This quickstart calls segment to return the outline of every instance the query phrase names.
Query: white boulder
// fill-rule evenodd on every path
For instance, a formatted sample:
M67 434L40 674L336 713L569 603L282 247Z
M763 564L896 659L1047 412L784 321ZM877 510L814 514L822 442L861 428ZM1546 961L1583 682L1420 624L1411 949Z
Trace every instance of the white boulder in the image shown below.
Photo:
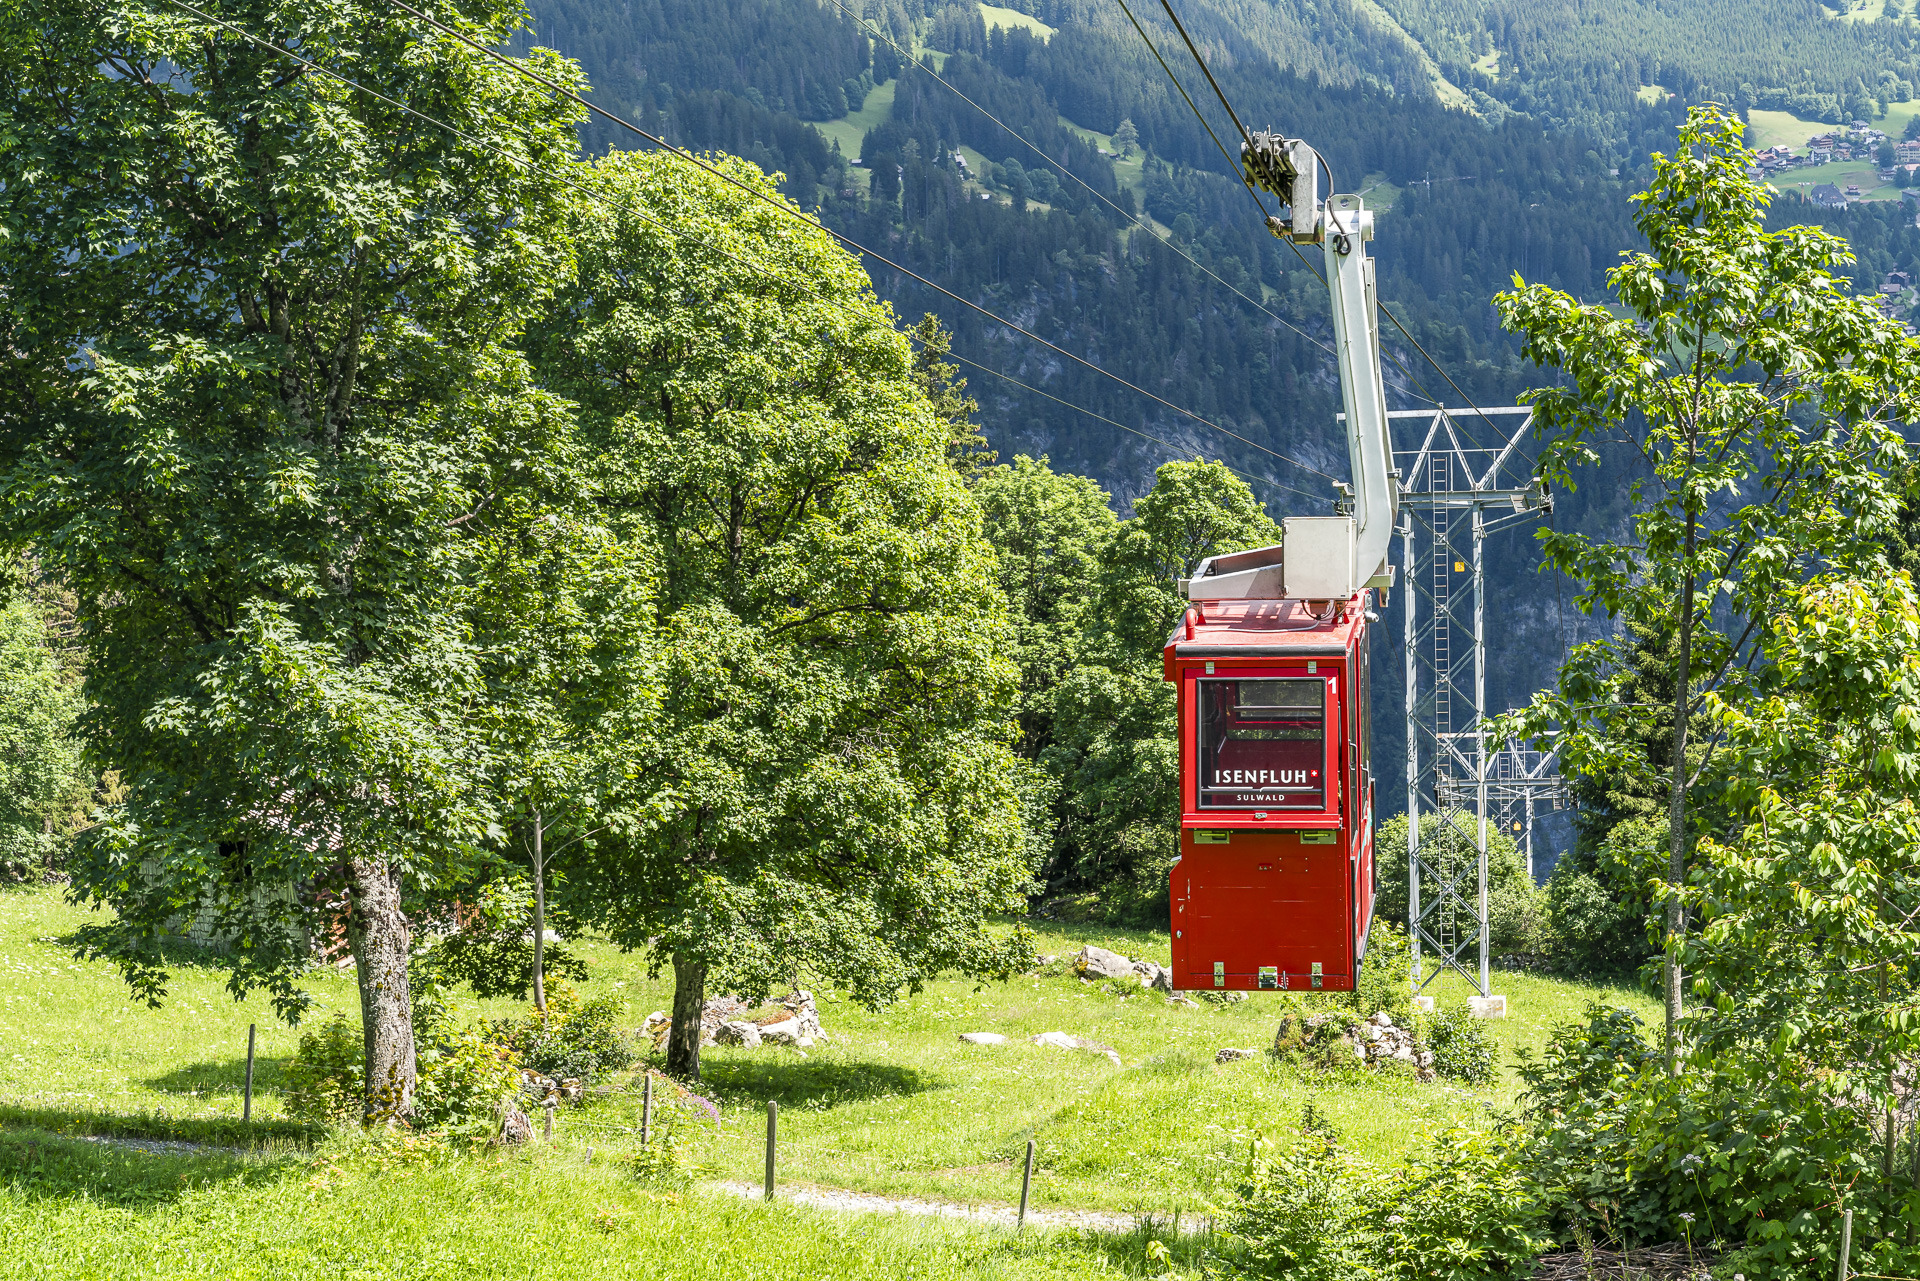
M743 1020L732 1020L722 1024L714 1030L714 1039L717 1044L744 1046L750 1048L757 1047L762 1043L763 1035L762 1029L751 1023Z
M1083 947L1074 962L1074 970L1084 978L1122 979L1133 976L1134 964L1129 958L1103 948L1088 945Z
M797 1044L805 1035L800 1020L792 1017L772 1023L757 1026L758 1038L763 1041L789 1045Z
M959 1034L959 1040L972 1045L989 1046L1000 1045L1006 1043L1007 1038L1001 1034L989 1032L971 1032Z

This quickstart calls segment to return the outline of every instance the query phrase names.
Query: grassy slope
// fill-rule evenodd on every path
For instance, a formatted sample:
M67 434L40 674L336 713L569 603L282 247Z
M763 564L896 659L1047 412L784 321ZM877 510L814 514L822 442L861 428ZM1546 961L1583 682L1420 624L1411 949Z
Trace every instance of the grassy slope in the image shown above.
M983 3L979 6L985 23L988 27L1005 29L1024 28L1042 40L1049 39L1058 29L1048 25L1036 18L1013 9Z
M1796 189L1807 195L1815 184L1831 183L1844 191L1848 185L1857 185L1861 190L1860 200L1896 200L1900 198L1899 189L1892 184L1882 182L1877 165L1871 161L1849 160L1791 170L1786 173L1770 176L1769 181L1781 190Z
M813 124L830 142L837 142L843 155L852 160L860 158L862 142L867 132L890 118L897 84L896 80L889 80L870 91L861 109L837 120Z
M1784 145L1799 153L1805 153L1810 137L1833 130L1836 125L1804 119L1785 111L1754 109L1749 112L1749 126L1745 139L1746 145L1757 150L1779 145Z
M1543 1047L1551 1026L1575 1017L1589 998L1627 1004L1652 1017L1652 1002L1634 993L1516 975L1499 976L1514 1016L1491 1026L1506 1065L1497 1084L1481 1092L1361 1074L1324 1077L1258 1059L1216 1067L1216 1049L1265 1046L1287 997L1259 993L1240 1005L1180 1010L1153 993L1128 996L1057 973L993 986L941 980L889 1010L871 1014L822 992L822 1018L834 1039L807 1057L780 1048L707 1050L705 1091L721 1103L723 1123L698 1135L698 1158L718 1172L749 1179L759 1172L765 1099L782 1101L783 1178L873 1190L1005 1202L1018 1195L1014 1159L1031 1136L1041 1145L1035 1204L1145 1211L1202 1203L1216 1195L1254 1137L1284 1132L1310 1097L1332 1117L1358 1150L1386 1160L1402 1149L1423 1122L1480 1122L1515 1096L1511 1051ZM164 1107L174 1125L238 1116L247 1022L262 1024L255 1115L279 1117L281 1069L296 1040L255 1000L235 1005L215 970L181 965L166 1010L135 1007L109 966L72 961L58 942L82 917L50 891L0 893L0 1097L16 1104L14 1117L85 1130L93 1110L124 1114ZM667 984L648 978L641 960L588 941L589 991L620 991L635 1022L670 1003ZM561 1117L566 1141L620 1149L637 1117L637 1100L622 1094ZM1065 955L1087 940L1166 962L1166 935L1092 929L1042 933L1041 949ZM1099 1056L1031 1045L1024 1038L1050 1029L1098 1039L1118 1049L1126 1066L1118 1070ZM310 984L325 1012L358 1008L350 978L323 972ZM998 1031L1012 1043L985 1049L957 1041L963 1031ZM1453 978L1435 985L1443 1005L1464 1000L1465 986ZM507 1014L506 1002L474 1002L467 1014Z

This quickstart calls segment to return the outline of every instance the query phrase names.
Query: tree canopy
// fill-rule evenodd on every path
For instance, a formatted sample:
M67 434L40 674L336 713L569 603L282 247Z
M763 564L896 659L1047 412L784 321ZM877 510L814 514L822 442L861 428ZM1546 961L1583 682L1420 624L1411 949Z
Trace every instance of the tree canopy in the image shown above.
M1776 611L1809 575L1826 569L1884 566L1883 547L1898 518L1905 451L1897 426L1919 413L1911 342L1837 274L1851 258L1846 242L1816 227L1765 228L1770 189L1750 177L1741 120L1711 104L1693 109L1671 155L1656 156L1655 182L1637 197L1636 222L1649 245L1609 273L1620 310L1522 281L1495 302L1533 360L1562 371L1566 382L1534 393L1536 420L1546 437L1539 467L1558 486L1569 487L1603 442L1629 438L1645 460L1648 472L1634 484L1626 537L1598 537L1551 528L1541 535L1548 563L1581 584L1578 607L1630 625L1572 650L1554 691L1537 697L1525 722L1537 732L1558 730L1563 763L1574 775L1642 777L1613 788L1645 795L1654 758L1644 743L1661 707L1621 694L1643 682L1637 637L1655 633L1674 637L1671 700L1663 711L1672 736L1663 764L1670 852L1664 892L1668 1061L1678 1065L1681 1010L1682 888L1687 882L1695 790L1712 786L1713 755L1692 752L1687 733L1701 698L1710 693L1735 702L1764 693L1773 674L1767 659Z
M343 922L359 966L371 1107L407 1110L414 1077L403 896L449 875L494 831L485 743L468 718L479 675L466 617L476 538L507 509L502 493L566 486L546 465L570 421L532 382L511 341L533 305L570 266L558 219L576 108L454 44L419 45L385 5L347 2L317 9L241 0L220 12L255 38L183 13L115 0L81 6L32 0L0 34L8 138L0 163L6 414L0 422L0 533L14 546L30 543L76 595L87 654L86 744L96 766L120 770L126 798L106 811L71 864L75 896L112 910L86 937L152 1000L165 993L162 940L188 920L226 941L235 995L263 985L291 1017L313 937ZM467 6L467 30L495 42L523 17L511 2ZM393 104L424 103L465 138ZM571 82L572 65L542 53L542 73Z
M697 1074L701 1007L709 986L757 994L815 976L875 1005L943 970L1004 976L1026 955L1022 936L989 930L987 916L1019 907L1031 870L1022 803L1033 782L1010 748L1017 671L1004 654L1009 625L975 502L946 458L953 426L935 405L889 308L875 299L857 260L768 203L775 186L751 165L715 158L733 185L671 156L613 153L595 164L575 230L581 273L529 335L542 380L580 405L582 431L602 459L599 500L609 528L658 557L659 709L629 727L631 805L653 817L569 871L578 909L624 946L647 949L677 974L669 1068Z

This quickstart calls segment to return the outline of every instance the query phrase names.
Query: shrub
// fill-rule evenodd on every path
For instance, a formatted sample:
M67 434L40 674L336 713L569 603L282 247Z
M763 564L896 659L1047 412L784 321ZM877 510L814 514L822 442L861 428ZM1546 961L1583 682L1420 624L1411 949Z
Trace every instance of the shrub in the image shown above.
M531 991L533 956L532 928L533 895L530 881L522 875L497 878L480 887L465 922L432 939L416 956L412 966L420 982L438 987L468 981L476 996L527 1000ZM584 982L588 975L587 965L570 951L565 942L555 938L544 945L542 961L546 985L552 985L561 978ZM577 920L558 907L549 906L546 918L547 929L570 934L579 929Z
M648 1143L628 1158L630 1168L636 1177L650 1181L686 1184L708 1172L709 1168L698 1160L698 1147L693 1137L684 1133L680 1125L669 1122L656 1128Z
M1368 948L1349 1002L1363 1017L1384 1010L1394 1017L1396 1023L1404 1025L1412 1019L1410 942L1404 928L1393 922L1376 917L1369 931Z
M1914 1255L1888 1227L1920 1212L1920 1196L1901 1179L1887 1196L1881 1177L1876 1111L1787 1053L1724 1053L1670 1077L1638 1019L1628 1011L1590 1005L1585 1024L1558 1028L1540 1062L1522 1061L1531 1162L1541 1182L1562 1189L1550 1208L1554 1226L1636 1245L1684 1238L1742 1243L1741 1269L1750 1280L1832 1274L1840 1207L1854 1210L1856 1265L1862 1274L1913 1275Z
M1309 1106L1298 1143L1272 1160L1255 1161L1227 1220L1228 1231L1239 1242L1242 1267L1254 1274L1296 1281L1436 1281L1521 1274L1551 1241L1544 1234L1547 1207L1540 1184L1526 1169L1524 1148L1491 1134L1449 1129L1416 1146L1403 1167L1386 1171L1351 1158Z
M1437 1073L1477 1086L1485 1084L1492 1079L1494 1064L1493 1048L1482 1021L1473 1017L1466 1007L1453 1007L1435 1013L1426 1023L1425 1044L1434 1056L1433 1067Z
M1527 874L1524 857L1509 835L1490 829L1488 837L1490 944L1498 952L1531 952L1540 946L1544 917L1540 893ZM1383 822L1375 837L1375 859L1379 870L1375 918L1404 925L1408 915L1408 820L1404 813ZM1444 856L1466 863L1478 859L1472 838L1476 820L1457 811L1449 815L1422 814L1419 829L1423 857L1436 862Z
M1666 857L1666 825L1664 820L1636 819L1617 824L1596 848L1577 848L1557 866L1545 890L1546 950L1555 969L1574 975L1623 976L1632 974L1654 951L1648 925L1650 906L1644 886L1653 877L1663 874Z
M1536 1174L1528 1168L1526 1147L1497 1134L1451 1128L1434 1135L1413 1150L1404 1166L1374 1180L1367 1194L1368 1209L1363 1226L1370 1240L1370 1252L1382 1262L1376 1274L1384 1278L1432 1281L1526 1275L1536 1257L1553 1243L1546 1231L1548 1201Z
M419 1126L473 1136L489 1134L497 1123L499 1103L519 1091L519 1073L505 1047L488 1037L483 1028L471 1026L441 1033L419 1052L413 1123Z
M1307 1105L1298 1142L1271 1159L1254 1161L1227 1219L1227 1231L1242 1245L1242 1264L1256 1275L1287 1278L1291 1281L1339 1281L1374 1276L1360 1223L1365 1176L1341 1147L1336 1133Z
M635 1052L616 1027L624 1012L624 1002L612 994L584 1000L567 984L557 984L549 991L546 1016L532 1010L520 1018L497 1021L490 1034L507 1052L513 1063L553 1078L591 1080L633 1063Z
M297 1051L286 1072L288 1085L286 1100L288 1115L296 1120L330 1123L356 1118L362 1113L364 1090L364 1040L361 1029L343 1013L336 1013L318 1028L301 1035Z

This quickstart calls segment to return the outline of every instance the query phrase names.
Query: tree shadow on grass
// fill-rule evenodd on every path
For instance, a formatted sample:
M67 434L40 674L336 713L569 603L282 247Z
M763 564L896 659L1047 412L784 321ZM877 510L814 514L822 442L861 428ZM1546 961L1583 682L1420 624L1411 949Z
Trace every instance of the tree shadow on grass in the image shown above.
M165 1141L239 1150L310 1146L326 1136L325 1127L284 1120L261 1119L243 1122L238 1116L174 1116L164 1109L123 1113L92 1109L0 1103L0 1134L32 1131L57 1138L85 1140L86 1136Z
M282 1178L288 1165L301 1159L295 1150L284 1147L248 1151L225 1147L192 1147L185 1143L135 1138L92 1138L35 1127L0 1128L0 1181L13 1196L60 1201L80 1199L121 1208L161 1207L207 1185L254 1186Z
M170 970L207 971L226 972L226 959L222 949L179 937L164 937L149 943L143 951L143 958L159 964ZM71 930L42 941L52 943L77 956L87 953L86 936L78 930Z
M242 1055L220 1059L209 1059L181 1066L163 1074L147 1078L141 1084L158 1092L181 1095L242 1094L245 1088L246 1059ZM255 1057L254 1086L256 1099L267 1093L279 1093L286 1085L286 1059Z
M893 1063L838 1059L802 1060L784 1054L711 1060L702 1063L702 1081L691 1086L696 1092L733 1107L775 1100L783 1107L822 1109L885 1098L910 1096L939 1088L945 1083L938 1076Z

